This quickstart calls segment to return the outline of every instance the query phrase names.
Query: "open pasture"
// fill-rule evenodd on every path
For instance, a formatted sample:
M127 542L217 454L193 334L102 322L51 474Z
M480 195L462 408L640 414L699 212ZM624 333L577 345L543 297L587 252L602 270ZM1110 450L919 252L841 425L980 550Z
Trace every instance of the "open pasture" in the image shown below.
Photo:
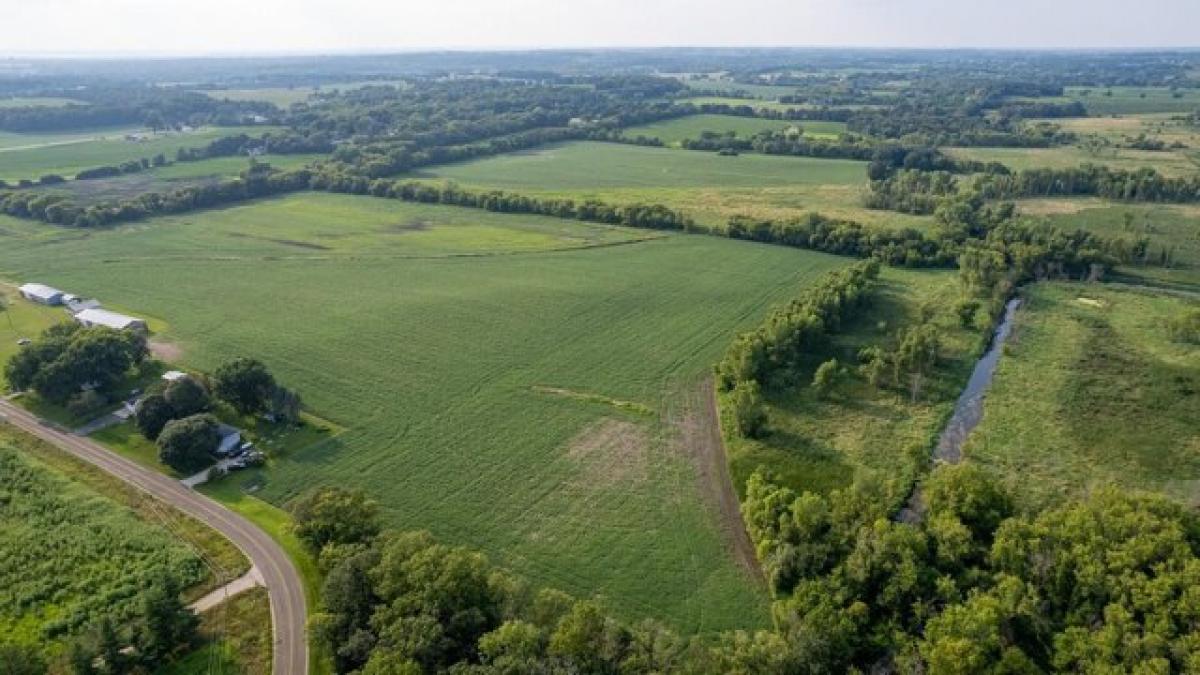
M171 159L179 148L201 147L217 138L241 133L261 134L275 127L206 127L186 133L162 132L155 134L145 131L118 129L90 133L76 132L65 134L0 134L0 179L12 182L21 179L35 179L46 174L58 174L68 178L83 169L116 164L136 159L149 158L161 153ZM138 140L127 140L126 135L131 133L146 134L145 138Z
M314 93L321 92L346 91L372 85L381 85L404 86L403 81L377 80L328 84L317 86L271 87L236 89L216 89L204 90L200 93L219 100L242 101L264 101L286 110L293 104L307 101Z
M684 394L698 389L733 334L845 259L705 236L665 235L634 243L629 231L555 220L324 194L303 194L85 234L25 223L0 248L0 267L6 274L81 289L170 324L166 338L181 347L183 364L207 371L238 353L258 356L317 413L348 429L335 439L278 461L254 480L257 495L278 504L319 483L364 487L381 503L391 526L431 529L440 539L485 549L497 562L542 583L585 596L598 594L625 617L657 616L684 630L703 632L765 624L765 595L735 561L696 473L692 429L699 414ZM478 250L472 222L504 231L491 251ZM421 235L454 237L459 226L470 241L421 243ZM616 244L563 249L561 239L566 233L580 241ZM521 250L530 235L543 245Z
M1066 283L1040 283L1029 287L1012 337L1006 345L984 406L984 417L964 448L965 457L994 471L1031 507L1057 501L1108 483L1127 489L1159 490L1193 503L1200 501L1200 432L1194 422L1200 417L1200 348L1172 340L1165 329L1170 319L1200 308L1200 301L1101 286Z
M1065 99L1082 101L1091 116L1098 115L1181 112L1194 112L1200 105L1200 90L1184 87L1173 92L1168 87L1139 87L1115 86L1113 87L1066 87L1065 92Z
M249 166L249 158L243 156L214 158L188 162L178 162L165 166L107 178L78 181L69 181L51 186L33 188L44 191L67 194L82 205L109 200L133 198L148 192L158 192L214 182L236 177ZM323 157L315 154L300 154L296 155L263 155L256 158L258 162L269 163L274 169L285 170L299 168Z
M817 138L835 138L847 128L844 123L824 121L808 121L798 122L747 117L702 114L688 116L625 129L623 133L629 137L645 136L651 138L657 138L667 145L677 146L687 139L699 139L704 132L728 133L733 132L737 137L748 138L762 131L781 131L796 127L802 128L805 135Z
M456 164L440 166L415 173L414 177L453 181L469 187L504 190L578 200L595 199L615 203L659 203L688 212L699 224L721 230L729 217L740 213L772 218L787 218L809 211L892 227L925 227L932 219L864 209L860 203L867 187L866 162L746 154L726 158L713 153L592 142L574 142Z
M1197 150L1194 146L1183 150L1153 151L1111 147L1090 151L1077 146L1058 146L1047 148L1016 148L952 147L943 149L954 158L986 162L998 162L1014 170L1023 170L1043 168L1073 168L1085 163L1110 166L1115 169L1134 170L1144 168L1154 168L1165 175L1171 176L1188 175L1200 170L1195 154Z

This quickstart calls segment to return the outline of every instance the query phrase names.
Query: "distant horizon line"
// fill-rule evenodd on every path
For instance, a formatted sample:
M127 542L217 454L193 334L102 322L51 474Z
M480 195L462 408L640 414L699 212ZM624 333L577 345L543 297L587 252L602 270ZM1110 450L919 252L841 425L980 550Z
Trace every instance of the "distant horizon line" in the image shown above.
M865 45L718 45L681 44L665 45L519 46L437 46L402 48L293 49L277 50L219 50L208 52L186 51L95 51L73 52L61 50L0 52L0 61L26 60L137 60L271 58L372 56L394 56L428 54L595 52L631 52L692 50L723 51L848 51L901 52L977 52L1038 53L1163 53L1200 51L1200 45L1059 47L1053 46L1026 47L1010 46L893 46Z

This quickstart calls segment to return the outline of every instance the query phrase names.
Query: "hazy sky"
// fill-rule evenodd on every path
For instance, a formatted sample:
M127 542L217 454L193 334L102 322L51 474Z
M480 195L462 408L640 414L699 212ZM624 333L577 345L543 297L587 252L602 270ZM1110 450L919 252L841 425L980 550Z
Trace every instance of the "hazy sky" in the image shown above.
M436 48L483 48L718 45L729 46L1063 47L1067 48L1200 46L1200 0L830 0L0 0L0 53L145 53L168 54L408 50Z

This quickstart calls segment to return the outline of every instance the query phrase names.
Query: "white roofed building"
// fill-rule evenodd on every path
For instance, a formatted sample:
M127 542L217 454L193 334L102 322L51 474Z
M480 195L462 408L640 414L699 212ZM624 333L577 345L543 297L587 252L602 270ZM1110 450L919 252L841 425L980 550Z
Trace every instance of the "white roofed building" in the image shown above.
M47 305L59 305L63 303L64 292L55 288L43 284L35 283L28 283L19 287L19 291L25 299Z
M87 327L102 326L117 330L139 332L146 332L148 328L147 323L141 319L98 308L89 308L76 313L74 318L81 324Z

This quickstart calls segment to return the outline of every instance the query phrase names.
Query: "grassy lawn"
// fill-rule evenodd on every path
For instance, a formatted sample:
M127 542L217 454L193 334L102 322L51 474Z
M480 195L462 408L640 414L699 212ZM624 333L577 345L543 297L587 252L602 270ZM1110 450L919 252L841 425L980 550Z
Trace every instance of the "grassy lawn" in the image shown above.
M0 364L6 363L20 348L18 341L22 339L32 339L50 326L69 319L68 315L61 308L51 307L26 301L17 290L15 285L0 283L0 300L7 309L0 315ZM4 378L3 369L0 367L0 390L7 390L7 384Z
M657 138L667 145L678 146L686 139L698 139L705 131L721 133L734 132L737 137L750 137L761 131L780 131L794 127L801 127L806 135L821 138L835 138L847 129L845 123L822 121L808 121L798 122L726 115L701 114L688 116L625 129L623 134L630 137L644 136L650 138Z
M580 596L601 595L626 618L658 617L685 631L705 633L767 622L765 594L740 569L725 544L714 513L700 492L693 459L678 447L681 430L663 414L681 387L689 387L706 374L734 333L756 323L768 308L846 261L844 258L703 236L669 235L619 246L561 249L557 237L535 250L513 250L532 233L547 236L548 227L576 240L627 241L637 233L568 222L350 196L303 194L87 233L0 221L13 232L0 252L0 268L68 288L88 288L122 306L170 321L161 338L180 345L182 366L208 371L235 355L261 357L285 385L299 391L314 412L347 430L330 440L296 453L285 453L259 475L253 504L285 504L292 496L322 483L363 487L381 503L388 524L399 528L431 530L440 539L485 550L500 566ZM430 241L393 232L389 225L406 224L406 233L434 235L484 222L503 234L493 252L429 255ZM413 232L414 221L433 225Z
M957 274L939 271L912 271L884 268L880 293L865 315L846 326L835 339L829 353L814 361L801 382L783 390L767 390L770 435L760 440L726 436L731 473L740 495L749 476L761 466L779 483L800 491L826 492L848 485L861 476L880 480L890 501L904 499L920 467L913 457L928 457L980 350L980 331L961 328L952 309L960 294ZM819 399L808 385L819 362L832 357L853 369L858 365L857 353L864 347L875 345L891 348L895 331L917 322L923 306L931 310L942 341L942 360L919 400L913 403L907 389L875 389L855 373L846 378L827 396ZM731 428L732 420L724 419L723 428Z
M0 461L5 479L0 491L5 496L0 513L0 552L6 563L0 567L0 580L7 592L0 594L0 633L8 639L40 646L52 657L60 656L66 639L84 629L90 619L131 597L150 569L162 566L176 574L187 589L186 598L196 598L217 586L220 578L234 578L247 570L248 562L236 548L216 532L131 487L33 437L6 425L0 427ZM219 574L210 573L195 552L201 550Z
M35 179L45 174L58 174L69 178L80 170L106 165L113 165L162 153L172 158L179 148L201 147L217 138L241 133L260 134L277 128L270 127L206 127L187 133L170 132L156 134L144 140L125 140L125 134L132 132L150 134L144 130L117 129L91 133L75 132L64 134L0 134L0 179L12 182L21 179Z
M672 149L590 142L574 142L434 168L417 173L416 177L454 181L468 187L499 189L578 200L598 199L616 203L660 203L687 211L702 225L720 229L732 214L749 214L782 219L810 210L869 223L895 227L926 227L932 219L864 209L859 205L867 187L866 162L747 154L734 157Z
M983 421L967 442L965 457L997 472L1030 507L1052 503L1103 484L1115 484L1127 489L1159 490L1194 503L1200 503L1200 383L1200 348L1172 341L1164 328L1168 319L1200 308L1200 302L1094 285L1045 282L1026 289L1027 304L1020 310L1012 339L1007 343L985 404Z

